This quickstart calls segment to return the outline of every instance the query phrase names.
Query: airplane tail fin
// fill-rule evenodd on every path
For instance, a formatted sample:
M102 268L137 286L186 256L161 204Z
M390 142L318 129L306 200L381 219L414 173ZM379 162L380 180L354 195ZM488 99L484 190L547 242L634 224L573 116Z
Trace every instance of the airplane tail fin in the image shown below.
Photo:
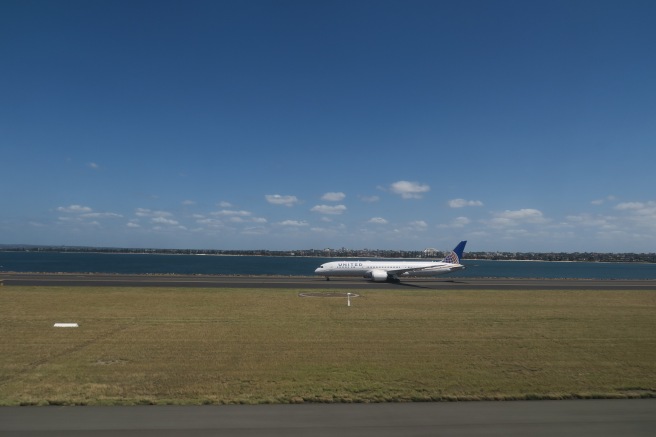
M460 259L462 258L465 246L467 242L466 240L461 242L441 261L448 263L456 264L460 264Z

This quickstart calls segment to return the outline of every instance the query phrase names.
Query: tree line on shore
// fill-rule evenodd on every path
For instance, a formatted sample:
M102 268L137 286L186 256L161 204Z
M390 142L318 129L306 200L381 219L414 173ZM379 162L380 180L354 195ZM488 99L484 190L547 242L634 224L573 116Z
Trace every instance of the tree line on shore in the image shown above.
M423 258L438 259L443 257L447 253L431 251L430 255L423 250L409 251L403 250L337 249L270 250L227 250L205 249L167 249L145 248L123 248L59 246L0 245L0 251L13 252L97 253L136 254L201 255L252 256L276 256L321 257L327 258L336 257L389 258ZM656 253L611 253L589 252L485 252L465 252L464 259L490 260L554 261L587 262L631 262L656 263Z

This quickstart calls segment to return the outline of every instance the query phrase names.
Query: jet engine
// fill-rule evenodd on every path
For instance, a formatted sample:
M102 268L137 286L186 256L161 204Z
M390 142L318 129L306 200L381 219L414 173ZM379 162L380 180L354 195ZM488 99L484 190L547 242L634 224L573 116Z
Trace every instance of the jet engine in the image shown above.
M364 278L370 279L371 280L375 282L384 282L388 280L388 275L387 271L378 269L376 270L371 270L365 273Z

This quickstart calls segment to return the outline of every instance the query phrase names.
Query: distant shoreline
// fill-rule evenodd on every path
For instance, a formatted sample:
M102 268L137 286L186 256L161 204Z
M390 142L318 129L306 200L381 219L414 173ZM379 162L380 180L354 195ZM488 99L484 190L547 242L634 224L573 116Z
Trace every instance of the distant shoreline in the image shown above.
M260 250L209 250L181 249L147 249L72 247L50 246L24 246L0 244L0 253L36 253L81 254L86 253L93 254L142 255L182 255L236 257L248 257L312 258L379 259L426 259L433 260L443 258L447 252L438 252L432 256L424 256L422 251L377 250L317 249L280 251ZM585 252L563 253L503 252L465 252L463 260L510 261L610 263L640 263L651 264L656 263L656 253L607 253Z

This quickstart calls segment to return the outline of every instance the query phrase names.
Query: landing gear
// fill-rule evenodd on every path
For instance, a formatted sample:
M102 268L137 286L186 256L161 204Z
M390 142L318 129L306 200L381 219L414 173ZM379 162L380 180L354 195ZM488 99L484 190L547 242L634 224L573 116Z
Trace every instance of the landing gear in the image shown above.
M329 277L327 275L326 277L326 281L330 281Z

